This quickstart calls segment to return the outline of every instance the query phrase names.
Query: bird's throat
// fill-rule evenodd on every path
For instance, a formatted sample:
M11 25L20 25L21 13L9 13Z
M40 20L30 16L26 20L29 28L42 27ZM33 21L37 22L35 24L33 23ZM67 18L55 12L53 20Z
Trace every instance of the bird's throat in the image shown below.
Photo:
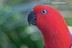
M68 48L69 46L68 45L70 45L71 42L70 33L69 30L68 30L67 25L65 24L65 22L62 22L62 23L60 22L59 23L48 24L49 26L46 25L44 27L39 28L41 30L41 33L42 33L44 40L45 43L45 47L48 47L51 48L54 47L54 48L59 48L60 46L63 46L62 48ZM60 44L59 46L58 44ZM67 46L66 45L67 45ZM65 47L66 46L66 47Z

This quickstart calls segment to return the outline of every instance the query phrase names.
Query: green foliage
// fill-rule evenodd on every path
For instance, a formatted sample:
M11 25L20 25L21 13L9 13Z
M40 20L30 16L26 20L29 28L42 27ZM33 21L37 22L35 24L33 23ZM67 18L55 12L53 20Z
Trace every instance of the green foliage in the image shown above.
M2 6L0 9L0 48L25 48L25 47L32 48L42 48L43 44L42 46L42 38L41 37L37 40L35 40L35 41L31 39L32 34L36 34L36 32L37 31L32 31L35 32L35 33L33 33L29 34L29 31L26 31L28 28L29 27L26 22L21 19L24 19L21 13L19 12L12 12L12 9L11 11L9 6ZM39 34L38 31L37 33ZM9 10L10 10L10 11L9 12ZM4 46L5 46L6 47L4 47Z
M66 21L69 26L72 26L72 18L65 18Z
M31 0L9 0L6 2L4 3L11 6L23 3L26 3L30 1Z

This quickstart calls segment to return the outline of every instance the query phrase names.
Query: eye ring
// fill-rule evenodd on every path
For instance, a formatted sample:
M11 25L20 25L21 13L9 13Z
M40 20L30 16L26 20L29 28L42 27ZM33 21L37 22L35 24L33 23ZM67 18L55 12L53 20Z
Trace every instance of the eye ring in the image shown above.
M42 10L41 12L42 14L46 14L48 12L46 10Z

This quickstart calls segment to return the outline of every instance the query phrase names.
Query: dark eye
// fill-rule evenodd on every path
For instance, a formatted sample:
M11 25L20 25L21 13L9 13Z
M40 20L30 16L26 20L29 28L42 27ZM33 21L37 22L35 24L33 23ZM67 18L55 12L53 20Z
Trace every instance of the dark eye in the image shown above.
M41 10L42 14L46 14L46 10L42 10L42 12Z

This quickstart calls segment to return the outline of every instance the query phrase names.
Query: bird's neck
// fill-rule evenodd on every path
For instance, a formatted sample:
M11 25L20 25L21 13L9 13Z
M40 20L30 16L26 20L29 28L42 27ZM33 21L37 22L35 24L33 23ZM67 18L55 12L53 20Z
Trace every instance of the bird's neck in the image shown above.
M44 27L40 28L41 31L44 39L44 38L45 46L48 46L48 47L50 46L51 47L53 45L56 46L58 43L61 43L61 41L64 41L64 43L62 45L65 43L67 43L69 45L69 42L70 42L70 34L66 24L64 21L59 21L60 22L50 23L50 24L47 24ZM59 41L56 40L59 40ZM59 42L60 41L60 42ZM56 44L55 43L56 43Z
M58 47L63 46L61 45L65 46L66 43L66 45L70 45L70 34L66 25L61 25L63 26L54 26L51 28L46 28L43 30L44 29L41 30L42 32L45 44L46 48L47 47L51 46L49 47L51 48L52 45L56 48L57 45ZM62 47L65 48L70 46L66 46L66 47ZM62 44L59 46L58 46L58 44Z

